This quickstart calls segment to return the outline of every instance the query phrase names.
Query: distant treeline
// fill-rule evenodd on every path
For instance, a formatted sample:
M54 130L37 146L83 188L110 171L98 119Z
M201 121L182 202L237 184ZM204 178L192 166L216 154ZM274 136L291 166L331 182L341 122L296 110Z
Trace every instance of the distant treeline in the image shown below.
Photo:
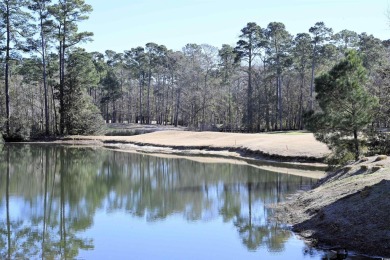
M0 0L1 29L1 84L0 123L3 135L11 139L27 138L32 136L74 134L90 134L100 130L105 122L120 123L165 124L186 126L195 130L209 130L255 132L304 128L303 117L305 113L319 108L315 98L314 78L329 70L343 58L346 51L350 49L357 50L368 73L367 90L379 99L379 105L373 126L380 128L390 127L389 82L390 76L389 51L390 41L383 41L366 33L359 34L348 30L335 33L322 22L315 23L307 32L291 36L283 23L273 22L263 28L252 22L243 27L236 46L224 44L220 48L204 44L188 44L179 51L174 51L156 43L149 43L144 46L136 47L117 53L111 50L89 53L77 47L78 43L90 40L92 33L78 32L77 24L88 18L87 14L92 11L92 7L81 0L54 1L46 0L10 1Z

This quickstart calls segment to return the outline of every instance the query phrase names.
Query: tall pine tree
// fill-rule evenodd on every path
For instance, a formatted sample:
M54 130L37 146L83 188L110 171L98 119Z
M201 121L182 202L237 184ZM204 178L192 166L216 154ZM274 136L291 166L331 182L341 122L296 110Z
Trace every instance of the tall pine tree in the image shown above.
M88 19L88 15L92 10L92 6L85 3L85 0L61 0L56 4L50 7L50 11L55 19L57 30L57 36L59 43L60 84L59 85L60 113L60 134L65 134L65 105L64 101L65 85L65 62L68 49L83 41L88 41L93 34L90 32L78 32L78 28L77 23Z
M264 36L263 31L261 27L255 23L252 22L247 24L248 25L241 30L240 40L237 43L235 50L237 55L236 57L237 61L247 60L248 64L247 72L248 76L247 89L247 101L245 121L249 131L252 131L253 127L253 111L253 68L254 60L256 56L260 55L260 49L264 44Z
M4 27L5 43L4 49L5 53L5 75L4 79L5 83L5 108L6 112L5 127L5 137L10 138L12 134L11 129L10 90L10 69L11 61L15 59L18 51L23 50L27 52L28 48L26 43L26 39L30 38L34 31L30 22L31 20L31 16L25 9L29 2L24 0L0 0L0 16L1 22Z
M366 73L361 60L356 51L352 50L346 54L346 58L336 65L327 73L315 79L317 98L321 110L309 116L307 127L309 130L313 131L317 139L325 143L333 150L339 153L344 153L349 152L353 153L356 160L360 157L361 151L362 133L365 129L372 121L374 117L374 112L378 103L377 99L368 93L364 85L367 80Z

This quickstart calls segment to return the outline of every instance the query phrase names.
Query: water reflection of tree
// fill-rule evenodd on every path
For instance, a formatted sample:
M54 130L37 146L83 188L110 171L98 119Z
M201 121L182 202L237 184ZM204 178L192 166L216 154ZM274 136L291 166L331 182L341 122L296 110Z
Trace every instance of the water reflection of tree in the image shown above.
M116 160L109 160L123 166L121 170L124 177L124 181L118 182L119 187L112 187L116 192L109 198L110 210L120 209L124 206L126 210L136 216L145 217L149 221L157 221L165 218L171 214L182 214L184 218L190 221L201 220L206 221L221 216L225 222L233 222L237 229L243 242L250 250L254 250L263 245L271 251L282 251L285 243L291 234L282 227L268 222L269 210L263 204L277 203L303 185L310 185L312 181L300 177L264 172L260 173L257 169L250 167L245 167L226 164L204 164L191 161L159 158L135 154L114 153L109 155Z
M1 169L5 176L5 183L2 177L2 182L5 186L5 220L0 222L0 259L10 259L30 257L33 256L36 251L36 247L35 240L39 235L35 231L34 227L28 226L24 226L22 220L15 221L11 219L10 204L10 183L12 168L10 164L11 158L10 151L9 147L3 147L2 152L3 157L1 159L2 162Z
M244 245L250 250L255 250L264 244L271 251L283 251L285 243L291 235L291 233L276 223L268 223L269 208L265 207L265 203L271 203L280 202L285 192L288 187L283 187L283 183L288 183L283 180L283 175L277 174L274 176L268 176L260 182L256 182L252 175L248 176L248 182L245 184L247 197L247 212L243 211L236 212L236 216L234 218L234 224L238 231ZM263 211L254 215L252 211L253 206L255 206ZM262 205L255 205L260 203Z
M18 219L10 217L9 223L15 223L7 230L6 219L1 223L0 245L1 257L7 258L8 250L15 256L13 244L23 240L12 236L8 242L8 234L16 234L16 230L31 229L25 232L26 242L28 237L32 255L48 258L75 258L79 251L93 248L93 240L79 236L81 232L93 226L93 218L97 208L109 211L121 210L135 217L144 218L148 221L160 221L173 214L180 214L189 221L206 221L220 217L226 222L234 224L245 246L251 251L265 245L271 251L280 251L291 233L274 224L269 224L268 219L269 211L263 204L275 203L283 199L286 194L293 192L302 185L310 184L310 179L266 172L250 167L227 164L204 164L191 161L153 157L140 154L131 154L87 148L66 148L54 146L9 146L9 160L0 160L0 215L3 208L8 209L9 195L22 199L28 206L28 213L16 226ZM7 158L6 148L0 156ZM5 174L7 168L11 175Z
M68 182L73 182L71 175L67 170L73 167L67 167L65 160L66 155L60 153L64 150L56 147L41 149L30 149L25 146L6 146L1 155L4 159L2 165L7 170L1 177L6 179L5 188L1 187L1 191L5 191L6 211L5 221L1 223L0 241L1 246L0 253L2 259L50 258L73 258L77 256L80 249L91 249L91 240L78 237L78 232L89 227L92 222L92 216L89 212L83 216L83 211L78 210L73 207L75 201L68 200L72 196L65 188L73 185ZM17 199L23 199L25 203L22 214L27 213L26 216L13 216L9 211L10 193Z

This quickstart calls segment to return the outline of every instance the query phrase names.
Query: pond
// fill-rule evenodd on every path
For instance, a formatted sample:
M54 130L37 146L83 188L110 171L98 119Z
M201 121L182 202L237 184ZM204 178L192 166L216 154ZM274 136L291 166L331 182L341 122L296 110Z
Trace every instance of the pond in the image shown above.
M308 178L266 171L251 166L222 163L204 163L178 158L165 158L135 153L127 153L92 147L69 147L50 145L19 145L0 146L0 259L197 259L328 259L330 254L308 247L283 224L272 222L272 210L267 205L284 201L288 195L300 189L310 187L316 180ZM353 256L348 259L364 259L357 256Z

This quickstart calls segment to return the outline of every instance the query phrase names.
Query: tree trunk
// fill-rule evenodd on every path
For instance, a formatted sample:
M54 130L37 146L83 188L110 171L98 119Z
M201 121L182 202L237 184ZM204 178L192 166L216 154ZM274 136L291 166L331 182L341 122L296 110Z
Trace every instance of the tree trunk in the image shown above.
M252 102L252 61L252 57L251 49L249 53L248 79L247 101L247 123L248 129L246 129L250 132L252 132L253 119Z
M124 119L124 101L123 84L124 84L123 82L124 80L123 69L121 69L120 74L121 78L120 79L120 94L121 96L119 110L119 123L123 123Z
M66 39L67 28L66 24L67 22L66 19L66 15L64 15L63 26L62 37L60 41L60 49L59 47L60 53L60 133L62 136L65 132L65 104L64 100L65 76L65 61ZM64 4L66 7L67 2L68 1L64 0ZM60 30L59 32L61 36L61 29L59 29Z
M143 79L144 75L142 74L140 74L140 78L139 91L139 120L142 125L143 120L142 119L142 97Z
M356 161L359 160L360 152L359 142L358 137L358 133L356 129L354 129L354 138L355 154L355 159Z
M10 106L9 85L9 71L10 51L10 10L9 3L7 0L6 5L6 39L6 51L5 78L5 88L6 108L6 133L9 138L10 132Z
M117 101L113 100L112 105L113 109L112 114L112 123L116 123L117 121L117 113L116 106L116 102Z
M43 23L43 16L42 11L40 11L40 15L41 43L42 58L43 72L43 76L44 96L44 100L45 120L45 131L46 135L49 135L49 118L48 99L48 95L47 82L46 77L47 79L46 70L46 45L44 32Z
M313 51L313 56L311 72L311 76L310 93L309 108L311 112L314 108L314 77L315 73L316 59L316 54L315 56L316 50L316 46L315 44Z
M149 124L150 124L150 95L151 79L151 70L149 70L148 81L147 98L147 116L146 123Z
M60 135L63 135L64 133L65 124L64 97L64 79L63 75L64 71L62 67L63 67L63 47L62 49L63 43L64 42L60 41L59 53L60 59L60 92L59 90L60 107L59 111L60 117Z
M166 81L165 76L163 76L162 81L162 85L161 102L161 120L160 124L163 125L165 125L165 114L166 110L165 105L166 100L165 99L165 85Z
M301 77L300 91L299 98L299 108L298 123L298 127L301 131L303 128L303 97L304 79L304 74L302 74Z
M231 102L232 100L231 96L232 96L231 86L229 83L228 90L228 126L232 132L232 106Z
M206 74L204 80L203 98L202 103L202 129L200 130L204 131L206 123L206 105L207 89L208 85L207 84L209 71L207 69Z
M174 126L177 127L178 125L178 117L180 105L180 96L181 92L180 94L181 90L179 89L178 88L177 93L176 106L174 120Z
M58 121L57 112L55 105L55 101L53 85L50 84L51 90L52 99L51 97L52 103L52 105L54 113L54 131L56 135L59 134L58 129L58 123L57 125Z
M106 123L110 123L109 118L109 102L107 102L105 107L106 111Z
M282 100L282 88L281 77L280 72L278 72L277 81L278 95L277 100L278 98L278 110L279 126L279 130L283 130L283 124L282 117L283 113Z

